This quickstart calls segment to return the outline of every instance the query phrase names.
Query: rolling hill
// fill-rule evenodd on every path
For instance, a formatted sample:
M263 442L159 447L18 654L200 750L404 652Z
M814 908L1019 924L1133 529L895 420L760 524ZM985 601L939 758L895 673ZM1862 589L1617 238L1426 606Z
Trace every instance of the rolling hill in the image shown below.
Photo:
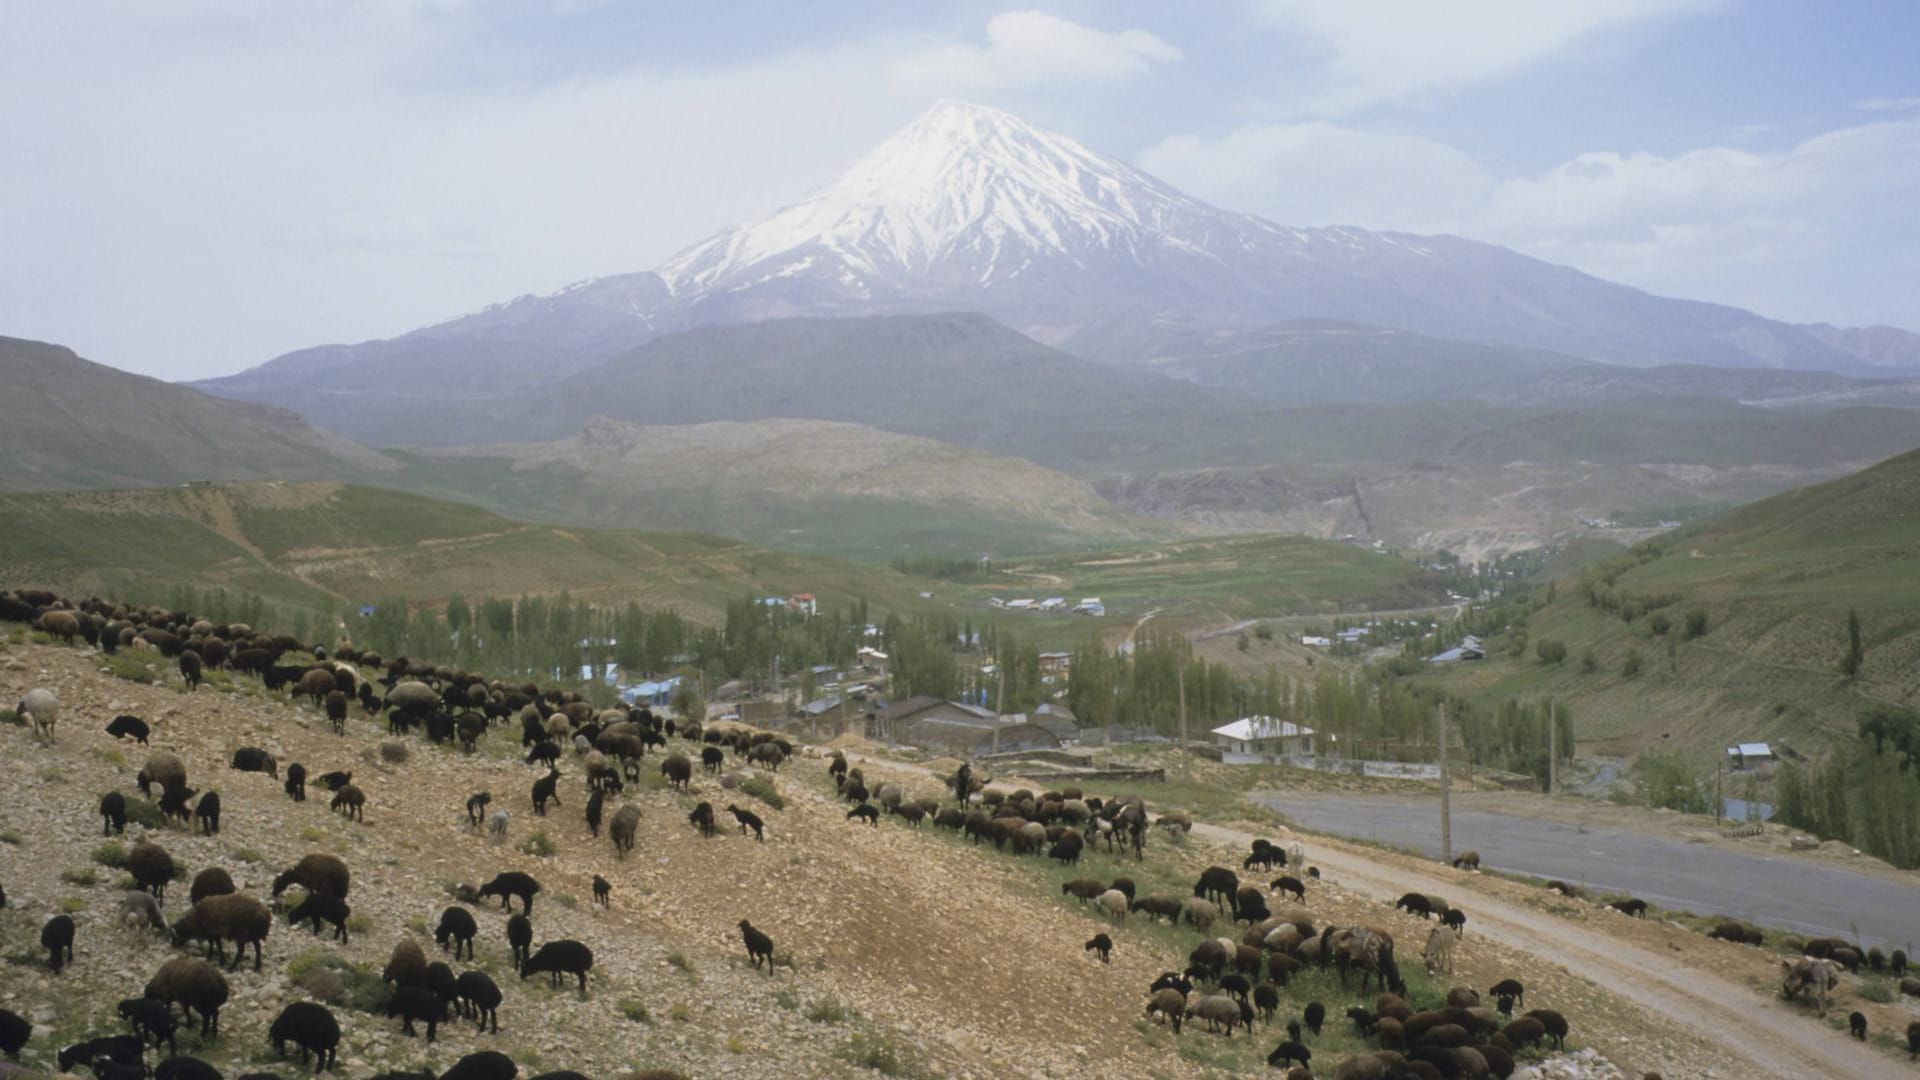
M1853 732L1855 710L1869 701L1910 703L1920 686L1920 625L1911 614L1920 606L1920 453L1909 453L1849 476L1762 500L1597 565L1582 578L1558 582L1552 600L1525 620L1527 638L1565 641L1571 659L1557 666L1499 655L1502 640L1489 661L1449 669L1438 678L1490 701L1511 694L1549 693L1573 703L1583 749L1626 750L1668 745L1703 754L1732 741L1772 740L1810 754L1822 749L1829 734ZM1846 648L1848 611L1857 609L1864 629L1865 663L1858 679L1844 678L1838 667ZM1688 638L1684 615L1695 609L1706 613L1709 629L1703 636ZM1625 622L1620 613L1628 605L1656 608ZM1633 653L1643 661L1638 676L1623 674ZM1597 669L1586 672L1581 658L1590 649Z
M61 346L0 336L0 491L21 491L61 487L118 487L204 480L303 479L371 479L391 475L398 467L381 455L308 425L301 417L287 410L233 401L92 363Z
M795 420L641 426L599 417L572 439L403 455L414 466L405 483L425 489L441 488L459 498L505 512L582 524L696 531L787 549L863 557L878 562L915 554L965 555L1023 553L1165 537L1181 531L1172 523L1128 516L1099 497L1086 482L1027 462L849 423Z

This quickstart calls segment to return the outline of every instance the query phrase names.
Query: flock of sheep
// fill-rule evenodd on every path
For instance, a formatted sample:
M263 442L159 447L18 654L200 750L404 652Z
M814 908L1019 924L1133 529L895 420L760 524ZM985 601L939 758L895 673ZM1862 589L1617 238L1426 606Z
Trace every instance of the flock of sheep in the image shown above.
M1357 1001L1343 1015L1372 1049L1345 1057L1329 1073L1343 1080L1474 1080L1511 1075L1516 1051L1564 1041L1571 1025L1561 1013L1542 1007L1514 1016L1525 995L1519 981L1505 978L1486 993L1459 986L1421 1002L1402 978L1394 935L1383 926L1322 921L1305 904L1318 870L1305 865L1301 849L1256 840L1239 870L1284 871L1264 886L1222 866L1205 869L1188 895L1139 890L1130 879L1072 878L1061 891L1111 918L1116 933L1133 917L1186 926L1200 935L1183 971L1163 973L1145 989L1145 1014L1178 1033L1193 1020L1224 1036L1280 1023L1281 992L1305 969L1334 971L1343 990L1357 977ZM55 636L105 649L147 648L173 660L190 690L212 669L256 675L270 688L308 697L342 733L350 705L386 720L389 731L472 747L494 726L517 727L528 763L546 768L528 791L535 816L562 804L559 761L574 756L586 780L584 821L595 838L604 824L617 857L632 851L641 808L623 797L650 748L659 751L664 782L685 791L695 769L720 772L730 754L776 772L795 748L776 734L659 719L646 709L597 709L575 695L347 649L334 651L175 613L90 602L74 605L31 591L0 594L0 619L30 623ZM158 844L142 839L125 857L135 887L118 904L122 919L167 934L175 946L202 945L203 956L173 956L118 1011L128 1030L58 1049L60 1069L88 1067L99 1080L219 1080L211 1064L174 1052L179 1023L196 1021L203 1040L219 1037L219 1013L249 949L257 973L276 912L347 941L351 871L333 855L310 854L274 879L269 904L237 892L226 870L210 866L192 878L186 911L169 925L162 907L176 864ZM1088 848L1121 849L1143 860L1150 826L1189 830L1192 820L1176 812L1152 818L1139 796L1092 797L1079 790L1004 792L963 764L950 779L949 799L912 799L898 783L875 783L836 752L827 767L853 822L877 827L883 816L952 830L978 845L1078 866ZM532 908L542 886L525 872L509 871L461 894L443 913L433 937L455 963L472 956L478 925L467 906L499 899L517 974L572 981L584 997L594 958L586 944L564 938L533 946ZM387 1015L431 1042L450 1014L497 1032L504 993L483 970L458 972L405 938L382 971ZM215 834L222 810L217 792L197 793L179 757L154 750L131 781L167 818ZM315 1071L333 1067L341 1020L323 1004L296 1001L267 1030L276 1057L295 1047ZM1410 892L1395 906L1413 915L1438 918L1422 950L1429 974L1450 975L1467 916L1439 898ZM1313 1049L1330 1017L1316 1000L1283 1022L1286 1036L1266 1058L1292 1080L1313 1078ZM1787 993L1824 997L1851 949L1834 946L1788 967ZM486 1050L461 1059L439 1080L513 1080L519 1069L507 1056ZM51 690L34 689L16 710L38 740L53 744L61 706ZM474 792L464 807L470 827L499 841L509 832L511 813L487 792ZM348 771L314 776L334 811L359 818L368 800ZM55 973L73 961L74 920L62 914L46 922L40 940ZM737 925L750 962L771 972L777 959L772 938L743 918ZM17 1059L33 1031L25 1019L0 1009L0 1052ZM281 779L280 763L263 748L241 747L229 767ZM99 800L103 834L125 832L127 796L116 789ZM105 727L110 736L146 743L151 731L139 717L119 716ZM725 806L740 834L764 840L767 824L751 810ZM288 763L283 781L287 798L304 803L309 774L301 763ZM701 801L687 818L699 835L713 836L717 811ZM1083 946L1104 964L1116 948L1113 933L1101 932ZM612 884L595 875L594 900L609 904ZM149 1070L145 1055L165 1044L169 1056ZM1908 1029L1909 1045L1920 1055L1920 1022ZM548 1072L534 1080L575 1080L577 1072ZM1478 865L1472 852L1455 864Z

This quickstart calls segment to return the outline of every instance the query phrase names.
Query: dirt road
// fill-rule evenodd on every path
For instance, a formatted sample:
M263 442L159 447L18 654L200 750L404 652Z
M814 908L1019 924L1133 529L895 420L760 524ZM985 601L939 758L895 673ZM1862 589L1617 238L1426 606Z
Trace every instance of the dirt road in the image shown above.
M1475 893L1471 902L1474 932L1494 935L1509 946L1556 960L1568 970L1690 1031L1697 1039L1750 1062L1753 1076L1800 1080L1811 1077L1846 1077L1850 1080L1912 1080L1913 1071L1770 998L1760 997L1748 988L1658 954L1551 916ZM1347 888L1389 901L1410 890L1460 896L1464 876L1439 868L1431 874L1390 867L1349 846L1322 839L1311 846L1310 859ZM1252 835L1198 823L1193 832L1243 849Z

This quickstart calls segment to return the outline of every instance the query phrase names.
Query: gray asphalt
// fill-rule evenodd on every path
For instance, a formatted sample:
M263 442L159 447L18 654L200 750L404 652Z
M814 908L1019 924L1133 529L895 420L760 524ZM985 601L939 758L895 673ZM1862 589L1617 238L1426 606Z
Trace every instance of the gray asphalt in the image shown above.
M1568 881L1601 893L1628 893L1664 907L1740 918L1810 936L1860 937L1863 942L1915 951L1912 943L1920 940L1920 888L1787 856L1742 853L1685 841L1475 810L1469 798L1455 797L1452 815L1453 851L1478 850L1484 867ZM1439 857L1440 845L1438 797L1356 796L1276 796L1259 799L1308 830L1349 838L1382 842Z

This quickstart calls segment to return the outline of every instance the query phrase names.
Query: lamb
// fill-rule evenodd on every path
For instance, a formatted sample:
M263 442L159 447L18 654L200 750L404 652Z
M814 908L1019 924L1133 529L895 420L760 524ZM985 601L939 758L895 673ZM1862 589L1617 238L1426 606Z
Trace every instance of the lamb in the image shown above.
M629 803L621 807L616 813L610 825L609 832L617 857L622 858L633 849L635 834L642 813L637 805Z
M516 968L529 957L532 938L532 924L525 914L514 914L509 917L505 929L509 942L514 964Z
M190 885L189 898L190 905L197 904L208 897L232 894L237 891L230 874L221 867L208 867L196 873Z
M112 791L103 796L99 805L99 812L103 819L102 837L116 833L124 835L126 822L126 810L124 797L118 791Z
M141 841L133 847L126 860L126 867L137 885L159 899L163 899L166 886L176 876L176 867L170 855L158 845L147 841Z
M1267 1063L1270 1067L1279 1068L1287 1067L1289 1062L1297 1062L1303 1067L1309 1066L1312 1055L1310 1049L1297 1041L1290 1039L1279 1044L1267 1057Z
M119 918L124 926L137 922L144 922L149 928L158 930L164 933L168 932L159 901L149 893L137 889L123 892L117 909Z
M301 802L305 801L305 793L306 771L301 763L295 762L288 765L284 789L292 801Z
M756 814L740 808L733 804L729 804L726 809L735 819L739 825L743 836L751 829L756 841L764 841L763 824L760 818Z
M141 745L148 745L150 726L139 717L128 715L118 715L106 727L105 732L117 739L131 738Z
M610 907L610 901L611 883L601 875L595 874L592 881L592 889L593 901L603 907Z
M1868 1024L1866 1016L1860 1011L1852 1011L1848 1018L1850 1034L1857 1040L1866 1041L1867 1031Z
M184 826L191 819L191 809L188 805L188 800L196 794L196 789L183 786L169 786L164 789L158 802L159 808L163 818L179 818Z
M294 1002L285 1007L269 1028L268 1037L272 1043L276 1057L284 1057L286 1043L290 1041L299 1047L303 1065L312 1056L314 1072L332 1069L341 1032L337 1019L325 1006L310 1002Z
M336 856L324 853L312 853L301 858L295 866L275 877L271 887L271 897L278 898L289 885L299 885L309 893L322 893L345 900L349 894L350 873L346 864Z
M692 773L691 761L683 754L676 753L664 758L660 768L660 774L666 778L669 788L677 788L683 792L690 790L690 781Z
M503 911L510 910L510 902L513 897L521 900L523 913L530 916L531 906L534 895L541 891L541 885L529 875L519 871L509 871L498 874L479 890L478 897L483 900L490 897L499 897ZM615 822L615 829L620 825L618 815Z
M194 817L199 824L203 835L212 835L218 833L221 808L221 800L217 791L208 791L200 799L194 810Z
M364 805L366 798L361 789L350 783L343 786L336 791L329 805L330 810L338 812L343 811L348 820L358 820L364 822Z
M200 1034L204 1039L217 1035L219 1011L229 997L229 987L226 979L219 969L203 959L184 957L176 957L166 961L145 988L144 996L150 999L177 1004L188 1019L196 1012L201 1016Z
M421 986L407 985L396 988L389 1002L385 1014L389 1018L398 1016L403 1019L402 1034L411 1037L417 1036L414 1026L414 1020L423 1020L426 1024L426 1042L431 1043L436 1040L438 1023L446 1017L446 1006L442 998L431 990Z
M459 1003L463 1015L470 1015L475 1019L480 1031L487 1031L490 1022L492 1032L498 1034L497 1009L504 997L490 976L482 971L470 970L458 976L455 986L455 1000Z
M265 750L257 747L241 747L233 753L230 764L231 769L246 772L263 772L276 779L279 777L277 762L273 755Z
M445 908L434 931L435 943L445 950L451 941L454 959L460 959L463 947L467 958L473 959L473 941L478 931L477 923L472 914L459 905L452 905Z
M1304 902L1304 884L1297 878L1290 876L1283 876L1274 880L1269 887L1274 891L1293 895L1297 902Z
M1451 930L1459 937L1464 938L1464 926L1467 920L1467 916L1463 910L1458 908L1450 908L1440 916L1443 926Z
M773 975L773 942L769 936L753 927L748 921L743 919L738 925L751 963L758 968L762 960L766 961L768 976Z
M309 892L300 904L295 907L289 917L290 925L297 926L304 921L310 921L313 934L317 936L323 921L333 925L335 939L343 943L349 942L347 922L351 912L350 906L341 898L318 892Z
M249 944L255 952L255 970L259 971L262 963L262 944L272 925L272 916L267 907L250 897L238 893L210 897L194 904L189 913L173 925L174 944L178 946L192 940L202 940L225 961L225 942L232 941L236 950L230 969L238 967Z
M389 960L382 972L382 981L394 983L396 987L411 986L420 987L426 985L428 964L424 952L418 943L406 937L397 943L390 954Z
M587 975L593 964L593 954L589 947L577 941L564 939L547 943L520 965L520 975L523 981L532 974L547 973L550 977L550 985L557 987L563 975L570 974L577 976L581 995L585 997Z
M496 843L505 841L507 835L510 817L509 810L502 808L494 811L488 818L487 827L488 834Z
M35 688L28 691L16 706L15 713L28 721L35 738L49 745L54 743L54 732L59 712L60 703L55 691L45 688Z
M156 1048L163 1042L167 1044L170 1053L177 1053L176 1035L178 1027L168 1004L143 998L127 998L118 1003L116 1011L131 1027L133 1036L144 1043L150 1040Z
M1166 1017L1174 1034L1178 1035L1187 1010L1187 996L1179 990L1171 988L1163 988L1153 992L1146 1008L1146 1016L1150 1021L1157 1015Z
M41 946L49 951L48 964L56 975L73 959L73 941L75 934L75 923L69 915L59 914L49 919L43 926L40 937Z
M1096 952L1101 963L1106 964L1110 963L1110 955L1113 949L1113 942L1109 935L1103 932L1098 934L1084 944L1084 951Z
M688 818L689 824L697 828L703 837L712 837L715 831L714 812L711 803L702 800L689 814Z
M531 797L535 814L543 817L546 811L546 804L550 800L557 805L562 805L557 795L557 785L561 775L556 768L552 768L546 775L535 781L532 786Z
M185 766L178 757L166 752L156 752L150 755L142 769L136 775L136 783L144 796L151 798L153 785L158 785L163 792L170 788L185 787L187 776Z

